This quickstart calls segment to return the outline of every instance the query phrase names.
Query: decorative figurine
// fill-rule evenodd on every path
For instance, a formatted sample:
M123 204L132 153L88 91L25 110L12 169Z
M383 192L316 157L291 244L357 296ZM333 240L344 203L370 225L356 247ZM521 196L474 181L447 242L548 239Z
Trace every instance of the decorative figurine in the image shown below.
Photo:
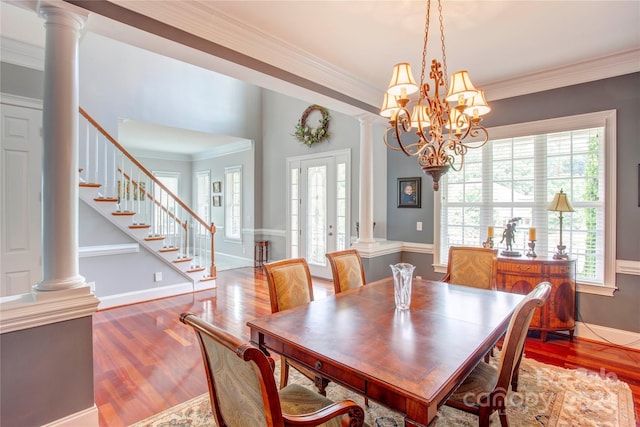
M521 220L521 217L516 217L509 220L506 225L504 230L502 239L500 243L506 242L506 250L501 251L501 255L506 256L513 257L517 257L521 256L521 253L517 251L513 251L513 244L515 241L515 237L517 221Z

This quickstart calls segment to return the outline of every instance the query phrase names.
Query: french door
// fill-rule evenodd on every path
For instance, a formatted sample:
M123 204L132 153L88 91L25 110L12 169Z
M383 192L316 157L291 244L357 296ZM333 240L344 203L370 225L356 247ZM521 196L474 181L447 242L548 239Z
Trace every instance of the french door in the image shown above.
M331 278L331 271L325 253L348 248L350 223L349 206L350 201L349 178L350 153L348 149L335 152L323 153L318 155L288 158L288 211L287 256L291 258L301 257L306 259L313 276Z

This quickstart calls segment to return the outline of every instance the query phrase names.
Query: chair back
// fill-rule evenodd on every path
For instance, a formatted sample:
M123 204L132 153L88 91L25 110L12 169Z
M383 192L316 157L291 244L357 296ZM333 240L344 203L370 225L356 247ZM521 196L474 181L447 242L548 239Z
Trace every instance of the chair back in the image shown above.
M348 249L347 250L332 252L326 254L330 264L332 272L335 294L365 285L365 276L361 258L357 249Z
M263 265L267 278L272 313L274 313L308 303L313 300L313 290L310 272L307 262L304 258L295 258L267 263Z
M470 247L458 247L452 246L449 250L449 254L447 272L442 281L455 284L478 288L496 290L497 261L497 249Z
M511 318L503 343L498 369L498 377L495 390L508 390L512 375L522 355L527 332L535 309L542 306L548 298L551 290L551 284L548 282L541 282L524 298L516 308Z
M241 341L236 337L190 313L183 313L180 317L181 321L195 330L201 349L208 382L211 405L217 425L231 427L262 426L284 426L281 406L273 372L273 361L257 348Z

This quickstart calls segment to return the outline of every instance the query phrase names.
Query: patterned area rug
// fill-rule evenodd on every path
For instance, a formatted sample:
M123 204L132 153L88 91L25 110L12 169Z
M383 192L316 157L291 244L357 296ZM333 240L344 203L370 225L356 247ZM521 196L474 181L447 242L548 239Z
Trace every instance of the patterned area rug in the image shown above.
M632 427L636 425L633 398L629 386L625 383L612 378L603 377L583 370L568 370L555 367L524 358L521 364L518 392L510 392L507 397L507 414L510 425L522 427L528 426L543 427ZM190 427L215 426L207 393L190 400L133 425L133 427ZM404 425L402 416L370 401L367 409L362 397L332 383L327 387L327 396L334 401L349 398L360 404L366 410L366 422L372 427L400 427ZM447 407L443 406L439 412L435 427L445 427L478 426L478 421L475 416ZM311 382L292 369L290 373L290 381L313 387ZM500 426L497 412L491 416L491 425ZM496 363L497 357L493 357L491 363Z

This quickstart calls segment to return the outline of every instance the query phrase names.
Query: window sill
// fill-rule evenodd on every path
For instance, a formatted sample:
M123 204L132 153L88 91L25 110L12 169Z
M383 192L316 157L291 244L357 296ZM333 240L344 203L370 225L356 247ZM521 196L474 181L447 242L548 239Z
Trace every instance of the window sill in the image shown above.
M590 294L604 296L608 296L610 297L614 295L615 291L617 291L617 287L612 287L600 285L594 285L582 283L577 283L576 291L580 293Z

